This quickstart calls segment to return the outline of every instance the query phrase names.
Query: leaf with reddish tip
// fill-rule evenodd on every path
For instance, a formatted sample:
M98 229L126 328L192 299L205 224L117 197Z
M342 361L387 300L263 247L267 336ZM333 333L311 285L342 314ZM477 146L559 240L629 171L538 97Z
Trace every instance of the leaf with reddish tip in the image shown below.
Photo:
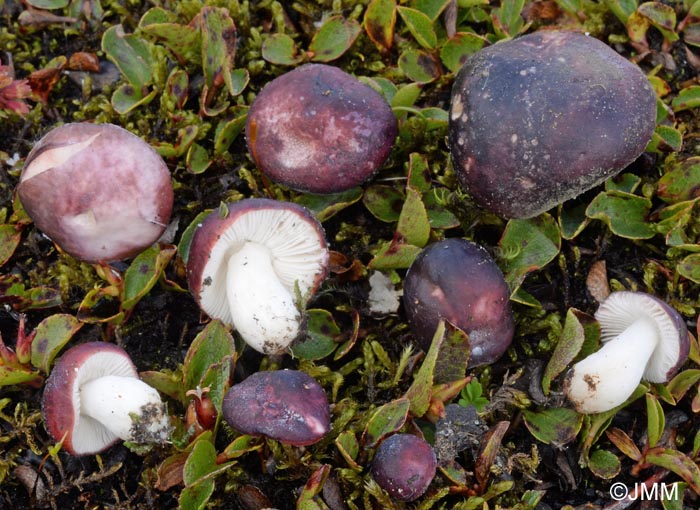
M353 19L347 20L341 16L332 16L327 19L314 36L308 48L312 55L311 60L319 62L329 62L341 57L353 44L361 32L361 27L359 23Z
M122 301L122 309L126 311L132 309L152 288L162 276L166 267L175 254L177 250L174 245L163 246L155 245L142 252L134 259L124 275L124 295Z
M658 466L673 472L683 479L698 494L700 494L700 468L693 460L683 453L673 449L667 448L653 448L648 451L645 458L648 463Z
M700 381L700 369L688 369L677 374L667 385L668 390L676 401L680 400L684 397L688 390Z
M321 506L315 501L315 497L320 494L327 479L330 473L331 466L328 464L324 464L319 468L313 472L307 481L297 501L296 506L297 510L320 510L326 507L325 506Z
M43 378L38 372L22 367L13 367L0 364L0 386L14 385L18 384L38 382L39 383Z
M10 224L0 225L0 266L4 265L12 256L15 250L19 244L21 239L21 230L18 226Z
M52 362L55 357L74 335L84 325L73 316L66 314L56 314L42 320L36 328L34 338L31 344L31 364L47 375L50 371L50 367Z
M489 430L481 439L481 448L475 464L475 475L483 493L486 488L491 468L495 460L503 438L510 425L509 421L501 421Z
M363 468L356 461L359 451L359 443L353 431L347 430L339 434L335 441L336 446L338 450L350 467L352 469L359 472Z
M371 448L375 446L387 435L397 431L404 425L409 411L410 403L407 398L399 398L377 408L368 422L362 436L362 444L367 448Z
M387 51L392 48L393 43L394 29L396 21L396 0L371 0L368 5L365 13L363 22L365 30L368 36L378 47L382 51Z
M227 9L214 7L204 7L201 12L202 56L202 65L204 73L205 82L202 94L202 106L204 110L212 104L215 94L222 85L226 84L230 94L235 96L231 76L236 49L236 30L234 22L230 16ZM219 111L220 106L216 106L214 110Z
M614 427L606 431L606 435L611 442L624 454L633 460L640 461L643 457L642 453L631 438L625 432L618 428Z

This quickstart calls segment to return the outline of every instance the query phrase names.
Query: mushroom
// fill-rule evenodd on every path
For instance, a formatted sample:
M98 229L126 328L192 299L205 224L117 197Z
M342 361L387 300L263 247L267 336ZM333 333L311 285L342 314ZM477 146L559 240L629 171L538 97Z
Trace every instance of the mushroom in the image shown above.
M449 122L449 144L455 170L461 184L479 205L503 217L526 218L535 216L597 185L616 174L640 155L650 141L656 125L656 95L643 72L604 43L592 37L572 32L544 30L484 48L470 57L458 73L453 86Z
M687 328L679 313L656 297L640 292L621 291L610 294L594 315L600 324L603 346L597 351L574 365L567 375L564 386L566 395L579 413L588 414L604 412L624 403L631 395L642 380L654 383L662 383L668 381L686 360L690 346Z
M143 140L120 127L110 124L72 123L53 129L36 144L27 156L17 189L22 204L36 225L62 249L77 259L89 262L107 262L128 258L139 253L158 239L169 222L173 204L173 192L168 168L160 156Z
M63 441L63 448L72 455L80 456L98 453L106 449L120 439L141 444L163 443L168 439L171 428L168 415L157 391L139 379L138 374L129 356L121 347L105 342L88 342L68 349L55 365L47 381L42 400L42 412L47 430L55 441Z
M302 329L302 309L326 276L329 254L322 227L307 209L296 204L266 199L245 199L228 205L228 212L223 216L217 211L212 212L195 231L190 249L187 269L190 290L201 307L209 316L234 326L246 342L257 351L266 354L282 353L299 335Z
M258 94L249 111L246 128L246 137L249 150L260 171L274 181L298 190L324 194L343 191L359 185L367 180L383 165L391 150L398 131L396 119L391 108L379 93L338 68L322 64L306 64L274 79Z
M413 501L424 494L436 474L437 461L433 449L426 441L419 437L411 434L399 433L391 436L381 442L374 456L371 469L372 476L377 483L395 499L407 502Z
M304 372L293 370L278 370L272 371L256 372L240 383L231 387L225 395L222 406L223 417L229 425L240 432L252 435L263 435L286 444L304 446L318 442L330 430L330 410L325 391L313 378Z
M466 332L469 336L471 351L469 363L471 367L495 362L507 349L513 339L514 325L509 300L510 292L502 273L484 248L470 241L454 238L432 243L418 255L410 267L405 278L403 300L409 325L421 347L427 351L441 318Z

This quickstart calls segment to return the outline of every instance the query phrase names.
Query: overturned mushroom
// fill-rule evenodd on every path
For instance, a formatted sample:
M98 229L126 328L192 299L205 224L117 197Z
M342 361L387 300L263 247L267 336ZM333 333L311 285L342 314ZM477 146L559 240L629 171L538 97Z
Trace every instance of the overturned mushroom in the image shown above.
M74 455L87 455L101 452L120 439L136 443L163 443L168 439L171 428L168 415L157 391L139 379L137 371L127 353L116 345L104 342L90 342L70 348L61 357L54 367L47 381L42 400L42 412L47 430L56 441L63 441L63 449Z
M188 280L191 292L207 314L235 327L246 342L257 351L267 354L283 353L302 331L303 308L327 274L328 249L321 226L308 210L296 204L265 199L247 199L228 205L227 214L221 215L219 211L212 212L196 230L190 249L188 263Z
M588 414L604 412L624 403L642 380L654 383L662 383L668 381L686 360L690 346L687 328L681 316L671 307L657 298L646 293L624 291L612 293L600 306L595 316L600 324L603 346L597 351L574 365L565 381L565 393L578 412Z
M168 168L160 156L143 140L120 127L110 124L72 123L53 129L37 143L27 157L17 189L21 202L34 223L62 249L78 259L89 262L107 262L132 257L147 248L161 236L170 219L173 203L173 192Z

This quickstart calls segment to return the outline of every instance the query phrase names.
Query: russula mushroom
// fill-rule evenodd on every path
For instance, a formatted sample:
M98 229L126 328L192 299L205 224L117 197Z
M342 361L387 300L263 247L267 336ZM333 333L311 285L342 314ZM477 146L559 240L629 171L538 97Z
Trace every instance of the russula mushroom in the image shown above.
M286 444L304 446L318 442L330 430L330 409L326 394L320 384L304 372L294 370L258 371L241 382L231 387L225 395L222 406L223 417L230 426L240 432L252 435L262 435Z
M42 398L42 411L46 428L55 441L63 441L63 449L75 456L99 453L120 439L140 444L163 443L168 439L171 428L168 415L157 391L141 380L129 356L121 347L105 342L88 342L68 349L56 363L47 381Z
M159 239L169 221L173 204L173 193L169 171L163 160L148 143L122 128L111 124L72 123L53 129L36 144L27 156L17 189L22 204L36 225L62 249L77 259L89 262L107 262L133 257Z
M495 362L507 349L513 339L514 325L509 300L510 292L501 271L483 247L463 239L451 238L431 244L418 255L408 270L404 283L403 302L409 325L419 344L424 350L428 350L440 319L444 319L466 332L469 336L471 351L469 363L472 367Z
M272 180L297 190L323 194L343 191L359 185L369 179L384 163L390 152L398 132L396 119L389 105L376 91L340 69L325 64L307 64L281 75L266 85L253 102L247 118L246 137L249 150L260 171Z
M374 456L371 469L372 476L377 483L395 499L406 502L413 501L423 495L432 481L436 473L437 462L435 454L432 448L424 439L411 434L399 433L390 436L381 442Z
M572 32L544 30L490 46L472 55L458 73L453 86L449 122L449 144L455 170L461 184L479 205L503 217L524 218L533 217L597 185L616 174L640 155L650 140L656 125L656 96L643 72L608 46L595 38Z
M621 291L610 294L595 313L595 317L600 324L602 348L574 365L567 375L564 386L566 395L579 413L588 414L604 412L624 403L642 380L657 383L666 382L674 375L687 358L690 344L686 325L676 310L654 296L640 292Z
M190 290L201 307L209 316L234 326L246 342L256 350L265 354L281 353L301 334L303 319L303 308L326 276L329 254L323 231L319 223L307 209L296 204L266 199L246 199L229 204L227 213L223 215L218 211L212 212L195 231L188 258L188 279Z

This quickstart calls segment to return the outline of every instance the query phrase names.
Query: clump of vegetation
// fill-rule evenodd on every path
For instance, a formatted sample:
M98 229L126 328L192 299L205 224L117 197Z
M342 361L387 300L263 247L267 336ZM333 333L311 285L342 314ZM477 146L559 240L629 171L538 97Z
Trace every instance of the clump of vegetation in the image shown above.
M390 437L419 437L435 451L436 475L412 495L415 508L604 508L618 496L610 487L664 484L678 489L659 492L664 508L698 505L700 491L700 349L696 336L700 304L699 147L700 1L662 2L566 0L360 0L282 1L206 0L147 2L140 0L11 0L0 5L0 112L4 135L0 140L0 445L0 507L83 508L362 509L409 507L371 476L374 455ZM589 33L643 71L656 94L656 126L644 155L606 182L533 218L505 219L478 206L458 183L447 143L451 88L457 72L473 53L520 35L552 29ZM35 227L14 191L33 143L57 125L82 121L116 124L147 141L168 164L174 191L173 218L159 241L126 262L86 263L67 255ZM187 262L193 237L207 213L227 217L230 202L261 197L303 205L319 220L328 240L330 273L304 311L301 337L283 354L263 354L245 346L237 330L203 315L187 287ZM308 62L336 66L376 91L391 108L399 130L392 151L371 180L336 193L316 196L269 181L257 168L244 136L249 110L259 92L274 79ZM42 389L57 360L73 346L95 341L115 342L131 356L141 379L163 397L172 429L167 444L118 443L100 454L74 457L45 429L40 408ZM599 348L601 333L593 314L611 291L648 292L676 310L689 329L689 357L668 383L641 382L624 403L598 414L580 415L563 396L567 370ZM444 319L421 350L400 301L407 270L423 249L447 238L465 238L484 247L504 275L513 313L514 339L501 358L488 365L470 365L470 335ZM285 442L230 427L221 416L225 394L252 373L293 368L316 380L328 398L331 426L319 441Z

